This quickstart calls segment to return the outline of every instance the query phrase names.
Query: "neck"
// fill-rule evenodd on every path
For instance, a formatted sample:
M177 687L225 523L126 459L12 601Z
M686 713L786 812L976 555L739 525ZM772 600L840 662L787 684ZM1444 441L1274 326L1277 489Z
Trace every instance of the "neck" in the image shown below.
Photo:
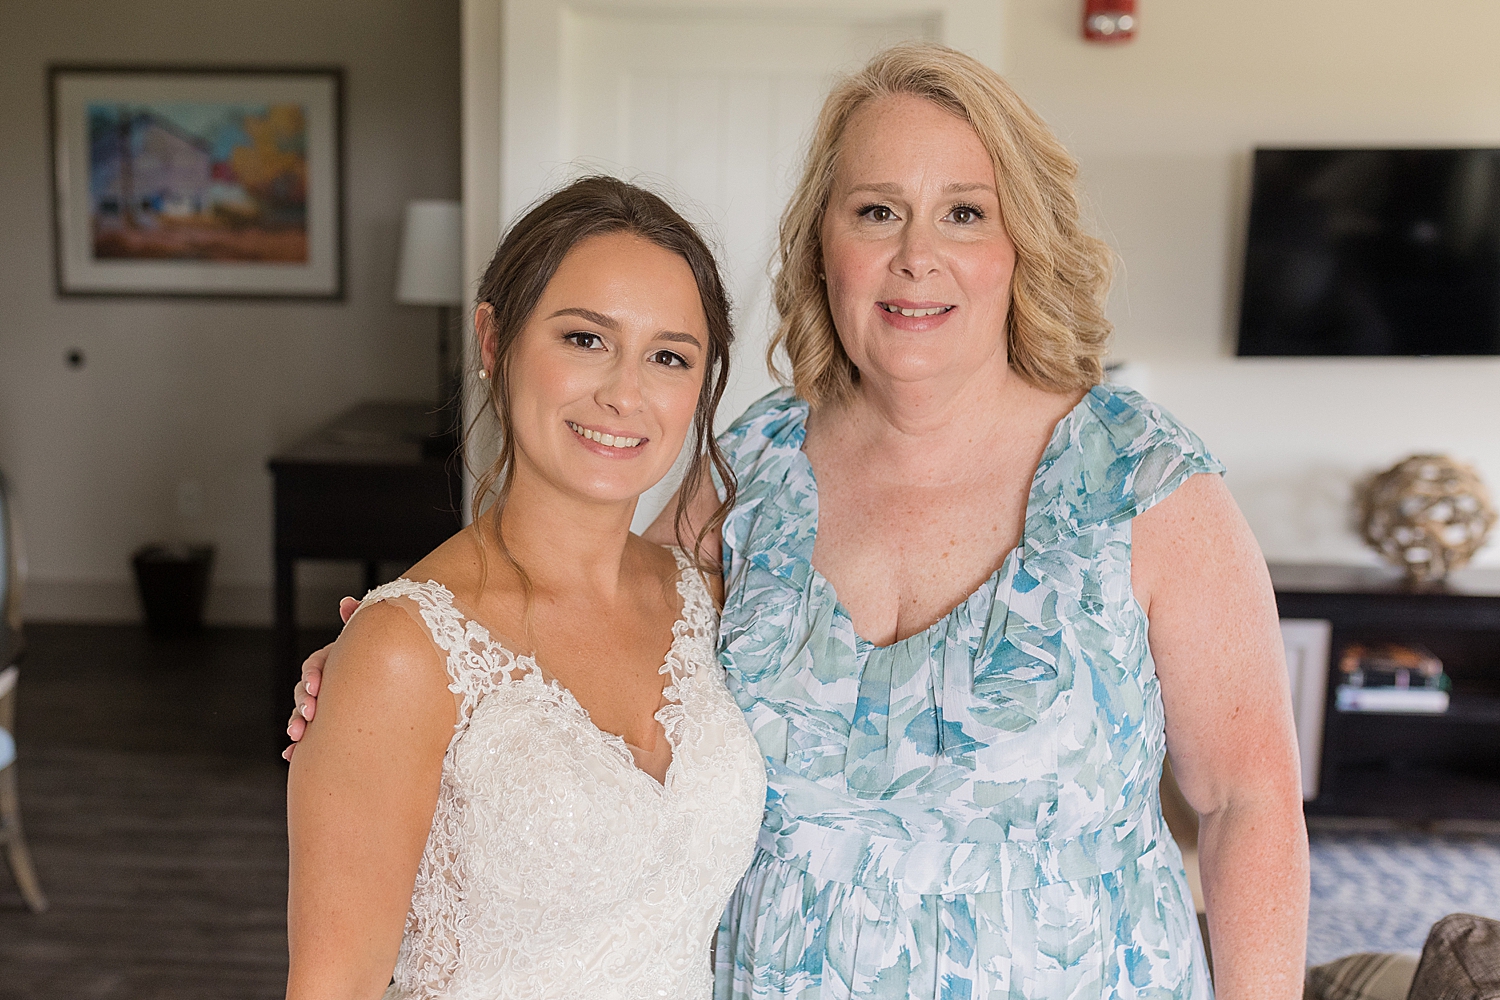
M1077 395L1053 393L1034 387L1009 368L1002 349L990 361L967 371L910 382L862 376L853 401L833 412L811 414L809 430L846 455L856 455L870 475L931 483L969 478L995 458L1023 454L1035 460L1057 422L1077 401Z
M900 381L878 376L861 378L849 407L851 423L861 428L861 435L890 446L905 441L921 448L950 436L955 429L970 431L965 437L975 437L974 430L1001 425L1031 387L1008 367L1004 350L995 350L984 363L974 368L911 381Z
M636 500L612 504L590 501L559 489L541 477L519 455L511 473L510 489L497 522L509 552L523 568L538 595L590 593L608 601L621 590Z

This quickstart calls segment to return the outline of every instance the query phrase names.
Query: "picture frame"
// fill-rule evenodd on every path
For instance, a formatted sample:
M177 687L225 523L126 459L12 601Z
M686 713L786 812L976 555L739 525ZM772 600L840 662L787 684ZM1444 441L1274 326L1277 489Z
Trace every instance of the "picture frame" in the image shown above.
M53 65L48 68L56 292L61 296L117 296L344 299L343 72L338 67Z
M1332 623L1325 619L1300 619L1282 618L1280 623L1292 695L1294 724L1298 742L1304 801L1314 799L1319 795L1324 718L1330 662Z

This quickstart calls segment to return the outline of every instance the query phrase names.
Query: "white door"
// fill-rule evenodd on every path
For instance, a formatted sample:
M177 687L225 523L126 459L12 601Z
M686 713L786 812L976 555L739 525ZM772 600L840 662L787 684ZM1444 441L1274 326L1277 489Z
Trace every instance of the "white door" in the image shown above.
M635 0L571 3L560 0L468 0L465 9L465 190L470 274L479 274L502 227L543 194L585 173L611 173L659 191L719 246L734 309L737 338L730 386L719 411L720 430L774 384L762 360L775 317L770 305L768 272L778 217L796 181L796 171L823 96L837 74L855 68L881 47L903 40L934 39L966 49L993 65L999 60L1001 4L996 0L829 0L796 6L705 0L676 4ZM642 501L636 530L648 523L676 485L669 480Z

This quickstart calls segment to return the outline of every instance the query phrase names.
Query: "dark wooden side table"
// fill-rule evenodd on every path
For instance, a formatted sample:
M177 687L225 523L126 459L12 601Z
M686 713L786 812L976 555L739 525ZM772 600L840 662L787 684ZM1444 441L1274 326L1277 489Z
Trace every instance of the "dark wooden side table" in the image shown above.
M353 560L364 564L366 589L377 586L380 562L415 562L461 528L462 470L453 450L456 441L439 435L439 416L428 403L362 403L268 462L274 481L275 657L273 716L279 730L292 710L292 691L299 674L296 634L296 562L301 559Z
M1325 619L1331 624L1330 664L1325 706L1319 795L1306 805L1309 816L1374 817L1419 822L1447 820L1500 821L1500 571L1459 570L1444 587L1411 589L1393 571L1357 567L1274 565L1270 569L1282 618ZM1442 660L1453 687L1447 713L1430 715L1335 711L1334 697L1340 653L1352 642L1392 642L1424 645Z

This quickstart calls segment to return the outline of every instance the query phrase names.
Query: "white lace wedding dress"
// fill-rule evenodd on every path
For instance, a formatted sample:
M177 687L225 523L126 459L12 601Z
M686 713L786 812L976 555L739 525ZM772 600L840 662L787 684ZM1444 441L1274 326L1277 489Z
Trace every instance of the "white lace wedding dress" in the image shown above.
M659 719L672 752L663 784L641 769L623 738L600 731L572 695L547 675L533 658L506 650L438 584L400 579L370 592L360 606L392 601L425 625L446 662L452 691L461 698L461 719L445 755L434 821L420 866L389 998L566 998L570 1000L702 1000L711 996L710 944L724 906L753 855L766 786L762 755L723 681L716 653L717 616L702 583L682 552L674 550L683 572L677 587L684 604L662 672L667 677Z

